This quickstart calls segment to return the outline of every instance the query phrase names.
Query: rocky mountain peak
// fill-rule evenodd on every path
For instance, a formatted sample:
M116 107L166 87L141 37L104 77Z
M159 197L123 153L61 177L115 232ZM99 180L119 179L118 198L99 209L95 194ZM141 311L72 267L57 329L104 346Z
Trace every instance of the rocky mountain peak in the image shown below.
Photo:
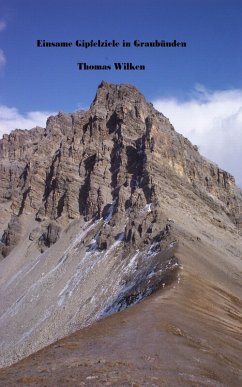
M201 234L211 239L206 229L227 230L234 236L240 232L242 224L241 214L242 196L231 175L200 155L196 146L174 130L169 120L152 106L136 88L130 85L115 85L102 82L99 86L94 100L89 110L70 113L62 113L49 117L45 128L35 128L31 130L16 130L0 139L0 197L1 261L6 302L3 320L4 332L9 332L13 320L10 316L18 314L18 326L30 331L18 330L13 340L8 337L4 345L10 349L10 357L17 341L22 355L49 343L48 336L53 340L102 317L137 302L176 276L179 264L175 253L180 235L186 234L185 228L202 228ZM34 346L29 345L34 336ZM23 296L14 298L13 294Z
M114 85L103 81L99 86L94 100L87 112L82 111L70 114L62 113L48 118L46 128L35 128L30 131L16 130L9 135L5 135L0 142L1 159L0 172L3 183L0 193L2 203L8 204L10 209L8 213L9 221L2 240L2 248L4 256L12 248L11 237L6 237L10 232L11 225L21 220L21 215L30 214L39 222L45 235L51 222L57 222L60 226L68 224L72 220L81 217L86 221L95 218L104 217L112 209L118 223L129 209L141 208L152 203L158 204L162 197L162 182L169 180L175 184L182 185L206 202L209 207L222 209L235 223L240 224L240 216L238 206L242 196L236 188L233 177L212 163L204 159L190 142L175 131L168 119L158 112L153 107L136 88L130 85Z
M118 85L114 84L109 84L103 80L98 88L94 100L91 105L91 110L98 115L100 114L100 117L105 114L109 114L111 110L117 113L122 120L127 113L132 117L136 119L141 119L145 120L146 117L149 113L149 109L152 105L147 103L144 97L137 88L131 85L122 84Z
M129 101L135 103L142 102L145 104L146 102L144 97L137 88L132 85L126 84L110 84L104 81L102 81L99 86L98 86L96 95L92 104L92 106L98 104L105 105L105 101L111 101L115 102L119 101L119 103L124 103Z

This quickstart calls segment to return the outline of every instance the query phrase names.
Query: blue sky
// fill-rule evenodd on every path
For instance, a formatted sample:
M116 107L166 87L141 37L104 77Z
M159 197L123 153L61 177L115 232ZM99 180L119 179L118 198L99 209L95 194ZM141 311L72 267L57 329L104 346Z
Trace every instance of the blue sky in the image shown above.
M239 142L234 142L231 133L235 124L231 117L237 120L236 136L241 136L240 122L242 105L242 0L72 0L0 0L0 133L10 131L10 124L27 127L43 121L50 112L64 111L68 112L88 107L94 97L97 86L102 79L115 83L132 83L141 90L149 101L153 101L159 109L165 108L172 122L183 106L185 114L175 123L178 129L198 144L206 156L213 158L207 152L209 131L218 131L218 136L223 136L216 161L240 178L239 172L232 167L221 157L223 146L228 144L227 132L230 132L231 155ZM169 40L187 41L187 48L82 48L36 48L36 39L44 39L50 41L70 41L74 42L78 39L125 40L133 42L136 38L142 41ZM76 62L86 62L90 64L113 64L113 62L129 62L146 65L146 71L79 71ZM197 113L197 122L203 120L204 114L212 116L210 122L204 120L205 128L196 129L196 123L188 130L187 116L194 113L194 105ZM217 103L216 117L212 115L213 103ZM218 98L222 99L222 104L218 104ZM228 130L224 128L226 121ZM239 161L236 157L234 165Z

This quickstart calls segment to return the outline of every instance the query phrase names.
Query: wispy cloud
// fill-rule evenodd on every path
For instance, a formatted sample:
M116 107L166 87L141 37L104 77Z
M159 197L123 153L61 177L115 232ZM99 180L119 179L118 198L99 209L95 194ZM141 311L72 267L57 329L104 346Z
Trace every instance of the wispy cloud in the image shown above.
M17 108L11 107L11 108L0 104L0 139L4 133L8 133L12 130L17 129L15 128L22 129L30 129L36 126L46 127L45 126L47 118L51 115L56 114L55 112L41 111L35 111L29 112L24 115L19 112Z
M202 154L211 160L215 162L221 167L234 175L238 184L242 187L242 169L241 171L242 156L242 90L238 89L211 91L200 85L194 89L191 98L187 101L180 101L175 98L160 98L153 102L155 107L170 119L176 130L191 140L193 144L198 145Z
M5 66L6 62L6 58L4 53L2 49L0 47L0 70Z
M3 50L0 47L0 72L3 69L6 63L6 57ZM2 19L0 19L0 32L4 30L6 27L6 22Z
M1 19L0 20L0 31L2 31L6 28L7 24L5 20Z

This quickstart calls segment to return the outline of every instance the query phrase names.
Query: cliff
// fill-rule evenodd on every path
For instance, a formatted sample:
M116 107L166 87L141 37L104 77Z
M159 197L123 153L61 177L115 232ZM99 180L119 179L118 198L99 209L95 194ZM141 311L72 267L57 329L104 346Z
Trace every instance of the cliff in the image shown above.
M49 117L45 128L38 127L31 130L16 130L0 139L0 176L2 183L0 188L1 240L1 251L2 257L0 282L4 296L1 305L3 312L1 326L5 351L4 365L14 361L81 327L88 325L100 318L138 302L163 284L167 284L178 275L179 263L175 252L180 239L189 228L190 237L201 241L201 234L209 240L209 227L234 236L240 233L242 196L232 176L201 156L196 146L176 132L169 120L155 109L135 87L128 85L114 85L102 82L98 88L96 96L89 110ZM16 321L12 322L12 316L16 316Z

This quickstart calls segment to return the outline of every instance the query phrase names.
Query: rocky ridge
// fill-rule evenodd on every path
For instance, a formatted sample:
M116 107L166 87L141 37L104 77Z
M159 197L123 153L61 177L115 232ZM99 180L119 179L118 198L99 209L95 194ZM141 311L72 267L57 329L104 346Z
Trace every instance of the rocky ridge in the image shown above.
M68 114L60 113L47 119L46 128L35 128L31 130L16 130L0 139L0 176L2 183L0 189L2 276L0 280L6 298L2 302L2 324L5 359L1 364L7 364L36 350L80 327L90 324L99 318L137 302L154 291L157 287L170 281L179 266L174 252L179 238L177 226L164 208L171 201L189 212L189 205L197 206L197 217L206 215L216 227L235 233L241 230L241 212L242 196L232 176L201 156L196 147L175 131L169 120L155 109L135 87L128 85L114 85L102 82L98 88L96 96L89 110ZM13 315L23 324L17 329L14 322L10 322ZM10 331L17 333L10 339Z
M240 211L241 197L236 190L234 178L211 162L205 160L188 140L176 132L168 119L154 109L151 104L147 104L141 93L130 85L112 85L102 82L89 111L70 114L61 113L48 119L46 128L35 128L29 131L15 130L9 135L4 135L0 143L1 157L0 171L2 184L0 193L1 203L11 203L11 221L8 227L14 227L23 213L32 214L41 225L50 222L46 227L53 230L55 222L64 225L81 216L86 220L103 217L114 202L114 213L123 212L138 202L141 207L149 203L157 201L159 194L156 180L157 172L164 178L174 175L194 192L205 200L209 206L221 208L231 219L234 223L240 225ZM13 245L10 231L6 231L3 241L7 247ZM44 237L44 244L51 244L53 240L48 238ZM5 248L4 256L10 249Z

